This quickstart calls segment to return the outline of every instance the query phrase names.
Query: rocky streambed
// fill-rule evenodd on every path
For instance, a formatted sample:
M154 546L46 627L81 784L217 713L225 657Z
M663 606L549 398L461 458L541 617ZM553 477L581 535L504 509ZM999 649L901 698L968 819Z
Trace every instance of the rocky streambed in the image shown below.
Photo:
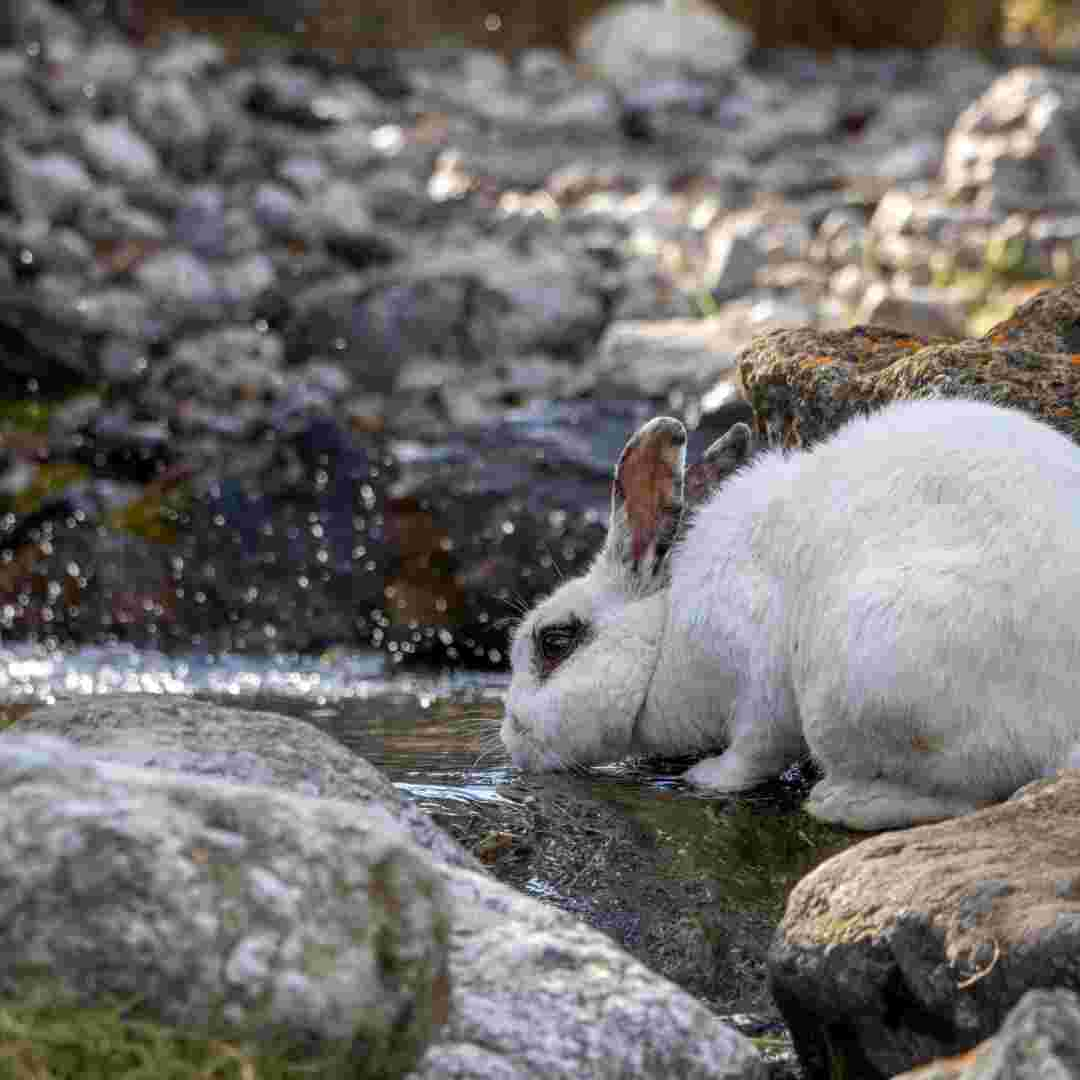
M832 56L758 50L724 21L663 26L675 51L650 51L667 8L612 23L614 47L575 58L536 49L509 60L477 50L411 50L341 61L301 47L255 48L235 59L210 39L180 35L148 48L43 0L25 0L0 52L0 630L40 664L64 665L69 647L296 655L305 673L339 649L379 649L390 666L414 659L499 667L511 616L590 557L605 528L611 466L628 433L654 411L681 415L692 432L691 456L743 416L774 444L808 445L854 412L898 396L970 393L1029 408L1076 437L1080 288L1072 286L1080 238L1080 76L1067 63L949 49ZM14 730L0 739L10 921L8 995L40 988L79 1009L134 994L165 1025L269 1045L335 1076L764 1076L756 1047L715 1014L756 1013L744 1029L767 1043L778 1003L809 1074L886 1076L993 1036L974 1065L1010 1077L1033 1046L1064 1061L1076 1041L1072 776L972 818L856 844L796 886L772 946L782 898L797 875L851 838L806 833L796 809L800 777L743 805L688 799L656 771L501 783L499 814L428 804L447 833L355 754L297 720L184 700L100 698L3 711ZM1037 831L1039 874L1023 869ZM966 1056L933 1075L960 1075Z
M602 533L610 466L628 431L654 410L681 414L702 446L730 423L736 356L754 336L779 327L845 328L858 318L936 337L984 328L1033 286L1072 275L1080 232L1076 73L960 49L813 56L795 51L751 51L745 34L723 21L663 24L672 50L654 56L659 27L636 10L579 60L537 49L508 60L478 50L402 50L340 62L304 48L255 48L233 60L212 39L180 35L142 48L104 21L83 21L45 0L27 0L0 56L0 373L1 625L5 638L216 650L317 652L330 644L376 646L391 656L498 666L504 659L506 617L587 559Z

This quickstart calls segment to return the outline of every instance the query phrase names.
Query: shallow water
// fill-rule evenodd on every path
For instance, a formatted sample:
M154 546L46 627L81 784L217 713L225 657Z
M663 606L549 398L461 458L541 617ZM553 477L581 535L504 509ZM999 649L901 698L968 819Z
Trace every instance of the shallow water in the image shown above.
M496 788L515 776L496 738L508 676L496 673L415 674L389 668L382 653L332 651L321 657L169 654L120 646L88 647L72 650L17 644L0 648L0 708L54 701L61 698L121 693L191 695L238 707L267 710L303 718L323 729L383 771L404 792L419 800L483 800L497 798ZM622 764L593 771L597 782L642 782L666 788L674 784L674 771Z
M381 653L330 652L322 657L168 654L119 646L62 650L26 645L0 647L0 705L8 707L73 697L125 693L195 696L238 707L268 710L302 718L319 726L384 771L407 792L421 795L428 787L462 789L481 799L506 777L505 762L494 741L506 678L497 674L407 675L395 669L391 676Z

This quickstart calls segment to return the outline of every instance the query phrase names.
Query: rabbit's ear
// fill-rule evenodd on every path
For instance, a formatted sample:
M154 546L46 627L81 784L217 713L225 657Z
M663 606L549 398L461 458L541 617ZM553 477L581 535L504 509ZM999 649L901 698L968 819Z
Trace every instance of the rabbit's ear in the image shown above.
M612 510L605 552L647 582L655 578L677 533L682 513L686 443L686 430L678 420L660 416L648 422L629 441L621 454L615 473L612 496Z
M685 481L685 500L688 508L694 508L711 496L728 476L748 460L756 450L755 437L747 424L740 422L733 425L726 434L709 446L700 460L686 470Z

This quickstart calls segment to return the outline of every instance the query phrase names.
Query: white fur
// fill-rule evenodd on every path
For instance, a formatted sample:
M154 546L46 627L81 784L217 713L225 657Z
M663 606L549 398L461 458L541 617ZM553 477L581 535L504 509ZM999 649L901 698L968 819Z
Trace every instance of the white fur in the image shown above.
M501 735L516 765L533 771L609 761L631 754L726 751L695 764L685 779L709 789L739 790L771 777L808 750L825 772L806 804L812 815L859 829L887 828L954 816L1006 797L1023 784L1065 766L1080 744L1080 447L1025 414L964 399L899 403L849 425L809 453L763 452L702 505L669 557L670 585L648 590L605 548L586 575L563 586L526 617L512 644L513 673ZM544 679L536 671L534 631L571 613L590 626L592 637Z

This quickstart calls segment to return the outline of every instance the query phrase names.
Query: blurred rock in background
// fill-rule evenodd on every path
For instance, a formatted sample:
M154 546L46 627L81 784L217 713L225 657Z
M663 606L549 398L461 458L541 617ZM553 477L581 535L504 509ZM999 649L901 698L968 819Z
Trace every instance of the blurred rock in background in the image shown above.
M529 47L572 48L579 30L606 5L603 0L461 0L452 4L437 0L275 0L271 3L237 0L72 0L71 7L98 9L150 40L177 26L222 34L235 45L276 35L297 35L305 47L331 50L343 59L358 50L386 47L427 47L441 45L487 47L508 55ZM727 0L712 5L695 0L639 5L683 13L695 9L726 14L746 26L760 48L795 45L817 50L919 48L945 43L983 48L999 43L1006 11L999 0L952 0L901 6L879 0ZM4 10L21 4L25 0L5 0ZM0 10L0 34L5 24Z

